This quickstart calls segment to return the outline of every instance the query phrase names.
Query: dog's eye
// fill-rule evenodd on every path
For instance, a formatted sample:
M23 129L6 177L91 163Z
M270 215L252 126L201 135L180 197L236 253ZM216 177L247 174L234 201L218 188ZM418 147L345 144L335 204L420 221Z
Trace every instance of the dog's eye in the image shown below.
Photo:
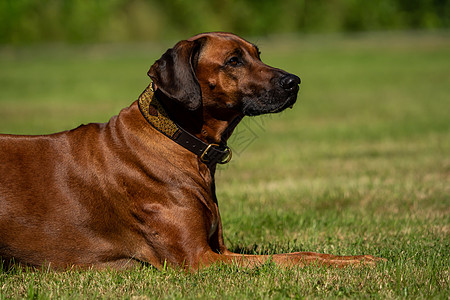
M241 59L240 61L239 57L233 56L235 57L231 57L228 61L227 64L233 66L237 66L241 64Z

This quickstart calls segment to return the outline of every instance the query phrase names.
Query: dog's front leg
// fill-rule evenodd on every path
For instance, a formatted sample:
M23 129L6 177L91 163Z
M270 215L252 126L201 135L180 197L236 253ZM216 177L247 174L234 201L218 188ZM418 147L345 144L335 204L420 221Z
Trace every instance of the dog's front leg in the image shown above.
M279 266L287 267L313 265L343 267L351 265L374 265L380 261L386 260L369 255L347 256L338 256L327 254L323 254L311 252L298 252L282 254L266 255L247 255L234 253L227 251L224 253L219 254L212 251L206 251L202 256L198 265L198 267L205 267L215 263L219 263L232 264L241 267L255 267L268 262L272 262Z

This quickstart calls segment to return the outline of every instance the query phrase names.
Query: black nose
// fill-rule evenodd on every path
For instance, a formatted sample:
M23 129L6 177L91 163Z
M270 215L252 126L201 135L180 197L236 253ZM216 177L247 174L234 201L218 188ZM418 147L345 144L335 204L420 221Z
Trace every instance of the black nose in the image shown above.
M280 78L280 81L281 87L287 91L293 91L301 82L300 78L298 76L291 74L287 74L289 75L284 75L284 76Z

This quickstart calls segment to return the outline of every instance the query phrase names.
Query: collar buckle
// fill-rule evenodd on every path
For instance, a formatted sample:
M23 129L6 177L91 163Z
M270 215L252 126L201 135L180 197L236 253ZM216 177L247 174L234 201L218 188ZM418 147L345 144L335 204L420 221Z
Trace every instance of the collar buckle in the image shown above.
M217 144L209 144L203 152L200 157L201 161L207 164L215 162L221 164L225 164L231 161L232 157L232 151L230 147L226 146L224 150L220 150L217 148L221 147Z

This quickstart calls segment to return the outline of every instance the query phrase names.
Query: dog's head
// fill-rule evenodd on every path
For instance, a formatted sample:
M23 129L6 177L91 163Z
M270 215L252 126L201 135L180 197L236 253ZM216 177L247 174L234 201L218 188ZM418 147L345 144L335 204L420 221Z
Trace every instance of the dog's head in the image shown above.
M203 33L178 43L164 54L150 69L148 74L161 92L170 98L182 104L189 110L196 110L200 108L216 111L228 111L243 115L256 115L279 112L293 105L296 101L300 82L300 78L282 70L268 66L261 61L259 49L254 45L235 35L228 33Z

